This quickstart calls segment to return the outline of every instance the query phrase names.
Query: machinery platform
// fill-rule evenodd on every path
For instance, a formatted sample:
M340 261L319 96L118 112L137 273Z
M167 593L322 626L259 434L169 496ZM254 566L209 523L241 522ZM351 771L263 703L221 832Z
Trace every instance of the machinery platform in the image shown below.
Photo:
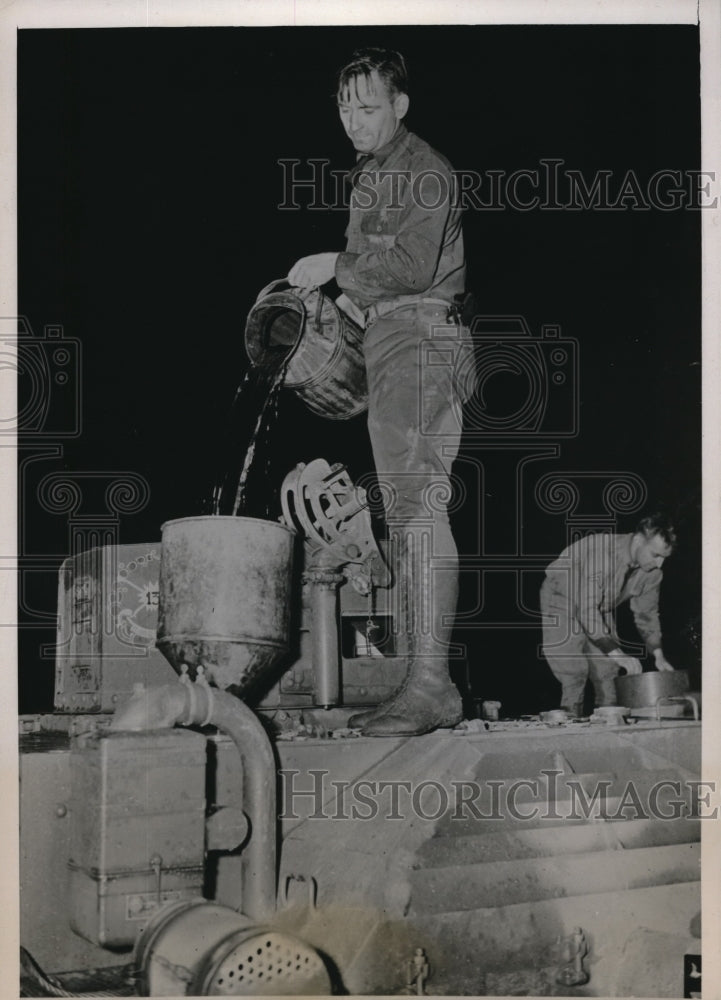
M705 806L699 796L701 725L693 720L645 720L623 725L576 723L549 726L534 718L486 724L479 721L413 738L369 738L349 734L343 710L305 712L302 724L288 716L273 745L278 771L279 858L277 927L305 940L327 959L335 991L371 995L407 992L413 981L413 958L420 948L429 969L424 991L437 995L683 996L684 956L700 953L700 828ZM62 809L69 771L69 735L80 723L66 717L63 732L48 731L51 717L26 717L21 721L22 941L40 965L56 975L66 994L132 995L131 969L118 965L126 956L83 943L63 922L67 819ZM582 927L588 984L572 987L558 983L563 940ZM207 734L216 764L215 795L233 804L232 759L236 749L227 737ZM237 858L229 857L217 868L218 887L232 879ZM35 980L24 978L25 995L44 995Z

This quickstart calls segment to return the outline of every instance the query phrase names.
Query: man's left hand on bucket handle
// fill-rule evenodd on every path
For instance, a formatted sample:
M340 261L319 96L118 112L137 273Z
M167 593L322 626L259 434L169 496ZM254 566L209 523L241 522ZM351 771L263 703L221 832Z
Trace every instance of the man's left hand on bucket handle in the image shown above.
M308 256L301 258L293 265L288 274L287 279L290 284L303 289L318 287L335 278L335 265L338 256L338 252L326 252Z

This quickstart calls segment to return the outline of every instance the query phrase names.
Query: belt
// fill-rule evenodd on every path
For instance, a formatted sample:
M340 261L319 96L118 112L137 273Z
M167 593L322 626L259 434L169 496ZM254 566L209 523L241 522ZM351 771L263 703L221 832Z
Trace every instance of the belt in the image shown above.
M364 311L366 326L380 318L404 307L419 305L431 305L443 307L447 310L447 319L452 322L457 322L457 313L455 304L447 300L436 298L425 298L419 299L398 298L373 304Z

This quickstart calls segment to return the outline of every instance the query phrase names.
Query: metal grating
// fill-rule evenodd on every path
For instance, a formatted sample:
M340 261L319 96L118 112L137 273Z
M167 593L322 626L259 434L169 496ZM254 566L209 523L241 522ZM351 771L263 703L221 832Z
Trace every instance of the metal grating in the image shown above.
M329 992L327 971L317 951L301 942L276 932L266 932L260 935L256 935L240 944L227 953L217 966L208 982L208 995L305 995Z

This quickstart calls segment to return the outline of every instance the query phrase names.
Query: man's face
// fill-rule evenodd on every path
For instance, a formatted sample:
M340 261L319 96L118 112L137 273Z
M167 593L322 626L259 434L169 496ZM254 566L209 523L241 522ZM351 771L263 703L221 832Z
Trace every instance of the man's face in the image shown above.
M389 95L384 83L379 77L377 71L373 70L368 78L362 75L355 77L350 82L350 86L338 93L338 105L341 121L346 132L358 152L364 154L372 153L383 147L392 137L400 121L404 116L408 107L408 97L404 94Z
M648 572L655 568L660 568L667 557L671 554L672 548L657 533L650 536L640 533L634 536L635 543L635 563L643 570Z

